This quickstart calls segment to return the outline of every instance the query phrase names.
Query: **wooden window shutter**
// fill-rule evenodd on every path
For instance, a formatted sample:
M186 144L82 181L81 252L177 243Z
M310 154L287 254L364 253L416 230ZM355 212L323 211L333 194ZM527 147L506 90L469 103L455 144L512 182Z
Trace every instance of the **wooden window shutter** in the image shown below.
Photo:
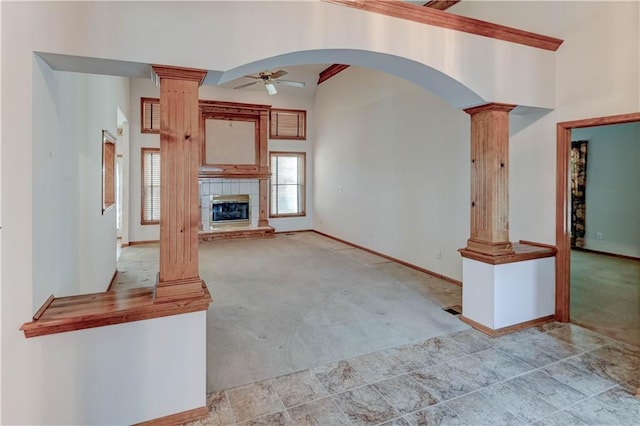
M287 139L302 140L306 139L306 111L302 110L271 109L270 120L270 139Z
M160 103L158 98L143 98L141 100L141 133L160 133Z

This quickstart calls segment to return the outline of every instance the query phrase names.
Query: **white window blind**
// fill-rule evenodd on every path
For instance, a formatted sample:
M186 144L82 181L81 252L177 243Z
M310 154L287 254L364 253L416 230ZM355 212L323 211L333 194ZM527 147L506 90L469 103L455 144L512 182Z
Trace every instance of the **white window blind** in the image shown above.
M304 180L305 172L305 153L270 153L271 167L271 182L270 217L287 216L305 216L305 184Z
M142 214L142 224L152 224L159 223L160 217L160 150L156 148L142 148Z

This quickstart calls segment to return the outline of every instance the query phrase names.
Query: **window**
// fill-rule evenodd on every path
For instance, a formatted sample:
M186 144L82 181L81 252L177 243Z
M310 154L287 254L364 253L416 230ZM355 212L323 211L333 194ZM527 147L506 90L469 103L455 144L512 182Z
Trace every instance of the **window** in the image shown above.
M158 224L160 219L160 150L157 148L142 148L142 215L141 224Z
M141 133L160 133L160 100L156 98L147 98L141 97Z
M305 153L298 153L270 152L271 189L270 194L270 217L305 216Z
M281 139L306 140L306 110L301 110L271 109L270 116L270 139Z

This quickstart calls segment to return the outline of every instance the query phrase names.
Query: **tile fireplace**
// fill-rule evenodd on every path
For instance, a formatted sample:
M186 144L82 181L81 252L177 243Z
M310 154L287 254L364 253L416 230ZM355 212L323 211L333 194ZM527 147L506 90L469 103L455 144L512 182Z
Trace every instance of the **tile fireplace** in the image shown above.
M240 194L249 197L248 206L248 222L244 225L238 225L238 227L257 227L258 223L259 207L258 203L259 195L259 183L257 179L237 179L215 178L203 178L199 179L201 203L201 231L205 232L215 230L227 229L229 225L212 227L213 223L213 210L212 197L224 196L225 197L234 197ZM239 222L230 222L231 225L235 225Z

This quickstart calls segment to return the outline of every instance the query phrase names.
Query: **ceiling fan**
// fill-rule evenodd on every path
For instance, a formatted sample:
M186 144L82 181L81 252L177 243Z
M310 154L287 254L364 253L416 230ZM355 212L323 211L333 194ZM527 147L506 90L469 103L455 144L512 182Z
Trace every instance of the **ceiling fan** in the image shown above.
M279 78L288 74L285 70L279 70L274 72L266 70L261 72L256 76L248 75L244 77L255 79L256 81L238 86L233 88L236 89L247 87L260 83L263 83L269 95L273 95L277 93L275 86L275 84L282 84L301 88L305 86L305 82L286 80L282 80Z

